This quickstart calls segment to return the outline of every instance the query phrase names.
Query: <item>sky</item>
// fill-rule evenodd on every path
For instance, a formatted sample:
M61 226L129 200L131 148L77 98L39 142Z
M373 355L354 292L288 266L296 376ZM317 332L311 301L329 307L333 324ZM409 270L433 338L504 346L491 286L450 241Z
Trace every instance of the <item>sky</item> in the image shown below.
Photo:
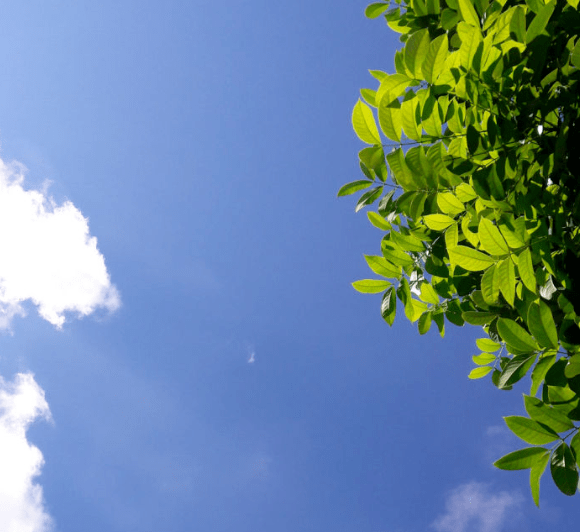
M381 235L355 207L353 198L335 198L339 187L360 177L357 153L363 146L351 129L350 116L362 87L375 88L368 69L393 71L394 51L402 46L382 21L364 18L364 4L350 0L282 3L257 0L78 1L5 0L0 19L0 486L0 529L4 532L297 532L536 532L578 525L578 498L561 495L546 472L541 485L540 510L531 501L527 473L495 470L492 461L525 445L507 430L501 416L524 414L522 394L529 392L529 378L503 393L487 379L469 381L478 328L448 327L444 339L433 330L423 337L400 315L390 329L380 317L380 296L358 294L350 282L371 276L362 254L378 254Z

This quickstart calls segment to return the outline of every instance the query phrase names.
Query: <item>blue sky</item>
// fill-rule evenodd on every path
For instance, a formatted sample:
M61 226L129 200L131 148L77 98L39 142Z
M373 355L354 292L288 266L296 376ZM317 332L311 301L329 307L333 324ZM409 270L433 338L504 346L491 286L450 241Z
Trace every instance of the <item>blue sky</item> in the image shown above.
M359 88L374 86L367 69L392 71L397 39L381 22L364 19L364 2L177 1L5 1L0 20L0 204L0 326L0 529L10 532L228 532L263 531L404 532L532 532L578 524L577 500L560 494L547 474L542 483L540 510L531 503L527 472L500 472L490 464L505 453L526 446L506 430L501 416L524 414L521 394L530 390L525 380L510 393L497 391L488 379L468 381L478 329L449 328L443 340L434 331L422 337L401 315L390 330L379 314L380 297L357 294L349 283L370 276L362 254L377 254L381 235L349 199L336 199L338 187L359 177L357 151L362 148L349 123Z

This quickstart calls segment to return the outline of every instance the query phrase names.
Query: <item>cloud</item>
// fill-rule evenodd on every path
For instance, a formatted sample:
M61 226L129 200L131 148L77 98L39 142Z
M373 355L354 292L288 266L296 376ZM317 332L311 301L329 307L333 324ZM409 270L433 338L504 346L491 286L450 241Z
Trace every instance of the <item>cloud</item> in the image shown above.
M253 350L250 354L250 358L246 361L249 363L254 363L255 361L255 353Z
M14 316L25 316L23 301L30 300L37 306L40 316L58 328L65 322L65 312L74 312L80 317L88 315L100 307L113 311L120 306L120 297L108 274L103 257L97 248L97 239L89 234L88 221L69 200L58 206L47 194L45 185L44 190L25 190L22 185L26 168L18 162L7 164L0 159L0 328L9 330Z
M28 442L26 438L26 429L37 418L51 419L49 408L42 390L35 381L32 375L19 373L12 383L6 383L0 376L0 501L0 529L4 532L47 532L53 528L52 518L45 512L42 487L34 482L34 478L39 475L44 462L43 457L38 448Z
M449 493L446 502L446 513L438 517L430 526L438 532L501 532L509 518L512 523L514 519L519 519L518 513L514 514L512 508L517 509L524 499L522 495L518 492L511 493L504 491L497 493L492 493L486 484L474 482L462 485Z

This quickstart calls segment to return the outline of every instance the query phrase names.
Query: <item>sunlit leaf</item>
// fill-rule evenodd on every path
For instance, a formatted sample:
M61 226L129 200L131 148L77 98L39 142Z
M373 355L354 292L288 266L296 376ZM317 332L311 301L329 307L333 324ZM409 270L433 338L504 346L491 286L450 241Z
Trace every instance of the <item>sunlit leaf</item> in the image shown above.
M563 413L546 404L541 400L531 396L524 395L524 405L529 416L535 421L542 423L557 432L560 432L574 428L574 426L570 419Z
M360 190L366 189L371 186L374 182L367 180L359 180L347 184L342 187L339 191L337 197L350 195Z
M456 264L469 271L481 271L486 269L492 265L495 261L492 257L466 246L459 245L449 251L451 261Z
M478 367L471 370L468 376L469 379L477 379L482 378L489 374L493 369L492 367L484 366L480 367Z
M512 452L496 461L493 465L498 468L504 470L520 470L532 468L541 460L544 455L549 455L549 451L541 447L530 447Z
M372 271L384 277L391 278L399 278L402 272L401 268L400 266L396 266L386 260L384 257L376 256L365 255L365 259L368 265Z
M538 349L539 347L531 335L530 335L519 325L515 321L505 318L499 318L497 328L501 337L506 343L523 352L532 352Z
M352 124L356 133L361 140L369 144L380 144L380 138L372 110L359 99L353 110L352 117Z
M366 279L353 282L352 285L356 290L362 293L378 293L382 292L388 288L392 283L388 281L382 280Z
M558 341L558 336L553 316L551 311L547 304L540 300L538 303L533 303L529 306L527 323L530 330L534 337L541 346L549 348L557 348L559 344Z
M367 6L365 10L365 17L372 19L379 17L383 13L389 8L389 3L377 2L378 3L373 3Z
M544 453L537 457L536 462L532 465L530 473L530 486L533 499L537 507L539 507L539 500L540 480L545 470L550 457L549 451L545 450Z
M553 442L559 438L558 434L554 431L528 418L520 416L506 416L504 419L508 427L514 434L527 443L535 445L541 445Z

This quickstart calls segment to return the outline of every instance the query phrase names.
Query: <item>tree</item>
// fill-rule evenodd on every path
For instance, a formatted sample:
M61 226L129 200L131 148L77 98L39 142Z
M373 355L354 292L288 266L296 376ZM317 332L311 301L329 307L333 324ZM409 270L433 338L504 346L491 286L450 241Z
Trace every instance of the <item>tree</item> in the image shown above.
M571 496L578 490L580 455L580 377L580 53L580 15L577 0L396 0L370 4L365 11L369 18L384 16L389 27L402 35L403 48L394 54L395 72L369 71L378 83L377 89L363 89L352 113L352 123L357 136L368 145L358 153L364 178L341 187L339 197L363 191L355 210L377 203L376 212L367 212L370 223L383 232L380 256L364 256L371 270L381 278L356 281L352 286L362 293L382 293L381 314L388 324L393 325L399 300L407 317L424 335L434 323L443 337L446 324L483 326L485 336L475 342L482 353L472 358L476 366L468 376L473 380L490 374L493 385L506 391L530 372L532 385L523 402L529 417L505 416L507 426L530 446L501 457L494 465L505 470L530 469L530 485L534 502L539 506L539 481L549 462L552 479L562 492Z

